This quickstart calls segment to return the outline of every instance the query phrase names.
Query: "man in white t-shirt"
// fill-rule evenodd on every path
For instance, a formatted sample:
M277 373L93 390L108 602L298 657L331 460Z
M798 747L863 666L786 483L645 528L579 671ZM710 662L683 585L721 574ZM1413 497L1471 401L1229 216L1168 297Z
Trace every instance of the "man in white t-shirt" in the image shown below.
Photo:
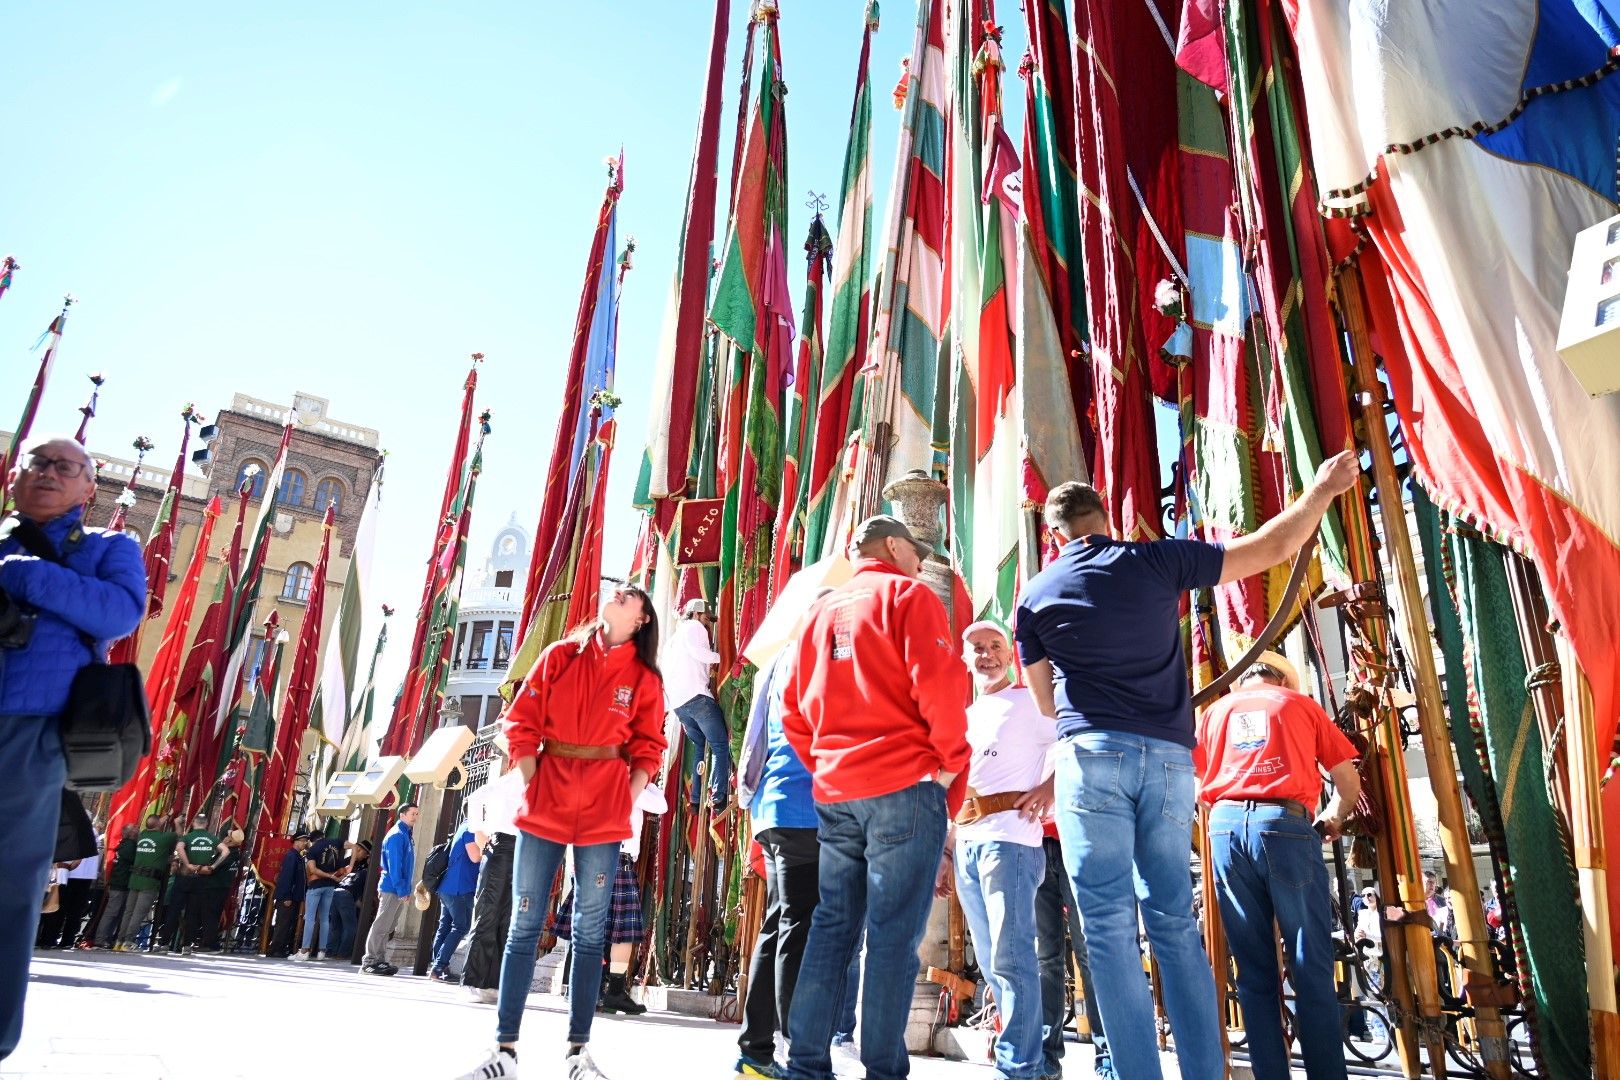
M1040 1080L1043 1066L1043 1007L1036 948L1035 896L1046 871L1041 816L1051 806L1053 785L1050 752L1057 740L1054 720L1042 715L1028 689L1011 684L1012 649L1007 634L993 622L976 622L963 633L964 659L972 672L979 698L968 710L967 738L972 751L968 772L968 797L953 826L954 842L946 851L954 860L956 886L981 969L994 993L1002 1026L995 1045L996 1075L1012 1080Z
M729 734L723 713L713 695L712 668L720 662L720 656L712 647L709 630L713 620L706 601L696 598L685 604L660 658L660 664L667 704L680 720L686 735L696 749L694 763L702 760L706 752L712 756L708 780L709 801L714 812L722 811L728 803L732 764ZM691 804L696 810L701 796L695 785L691 792Z

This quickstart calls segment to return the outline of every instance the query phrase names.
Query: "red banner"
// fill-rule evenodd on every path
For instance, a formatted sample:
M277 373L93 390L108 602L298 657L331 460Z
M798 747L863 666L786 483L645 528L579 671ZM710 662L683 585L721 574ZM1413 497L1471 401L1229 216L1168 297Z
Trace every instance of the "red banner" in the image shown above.
M677 566L703 566L719 564L721 557L722 523L725 499L720 498L683 500L679 507L679 534L680 542L675 561Z
M263 885L268 889L274 885L285 855L291 850L292 840L290 836L276 835L260 836L256 845L257 849L253 859L254 870Z

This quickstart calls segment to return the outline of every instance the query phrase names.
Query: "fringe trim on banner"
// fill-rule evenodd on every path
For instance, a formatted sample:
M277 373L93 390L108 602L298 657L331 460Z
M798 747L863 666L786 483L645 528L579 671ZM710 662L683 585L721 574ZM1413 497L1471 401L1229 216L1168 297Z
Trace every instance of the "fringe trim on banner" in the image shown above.
M1505 117L1495 122L1477 121L1473 124L1453 126L1424 135L1412 141L1387 144L1379 156L1411 154L1445 140L1453 138L1471 139L1500 132L1517 120L1532 102L1546 95L1587 88L1620 69L1620 54L1611 54L1599 68L1580 76L1527 89ZM1356 199L1367 191L1380 177L1376 162L1371 171L1358 183L1346 188L1329 189L1318 204L1319 212L1328 217L1354 217L1371 212L1364 202L1349 206L1330 206L1328 202Z

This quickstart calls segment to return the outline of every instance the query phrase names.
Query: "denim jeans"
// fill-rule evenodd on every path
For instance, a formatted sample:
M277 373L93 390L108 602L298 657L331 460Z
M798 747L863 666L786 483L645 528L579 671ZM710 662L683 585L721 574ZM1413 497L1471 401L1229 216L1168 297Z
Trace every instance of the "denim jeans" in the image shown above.
M430 972L445 973L448 969L449 963L456 949L470 928L473 903L473 893L457 896L439 895L440 915L431 952L432 958Z
M942 856L946 830L945 790L933 781L923 781L893 793L845 802L817 804L820 846L819 899L799 976L799 985L816 991L795 994L789 1021L790 1044L789 1073L794 1080L832 1080L830 1046L846 989L847 971L859 945L862 927L868 927L861 1019L861 1057L869 1080L899 1080L910 1073L904 1038L919 964L917 952L933 899L931 886Z
M1282 806L1215 803L1209 821L1210 856L1226 940L1237 967L1237 985L1253 1071L1257 1076L1288 1075L1290 1063L1280 1017L1277 929L1281 930L1282 951L1296 998L1295 1016L1309 1019L1295 1025L1310 1080L1342 1080L1347 1074L1338 1022L1340 1010L1334 977L1331 898L1320 838L1307 819L1290 813Z
M1035 894L1044 874L1044 855L1041 847L1000 840L979 842L958 841L955 854L956 890L971 934L980 970L993 990L1001 1025L993 1050L998 1077L1007 1080L1039 1080L1043 1067L1043 1018L1041 988L1035 946Z
M336 885L319 888L309 888L306 894L304 909L304 926L302 940L302 951L309 952L319 933L319 949L325 954L331 941L330 914L337 890Z
M512 918L501 966L498 1002L497 1043L515 1045L536 962L536 955L556 874L568 846L525 833L519 833L513 870ZM574 907L570 948L574 973L596 973L602 969L603 946L620 844L616 842L574 847ZM580 977L570 978L569 1044L587 1044L600 988L599 976Z
M0 788L0 883L0 981L0 1061L9 1055L20 1041L29 968L44 890L52 864L66 768L61 748L58 722L55 717L10 715L0 717Z
M1065 1050L1064 1023L1068 1008L1067 966L1071 948L1075 957L1097 1073L1106 1077L1111 1071L1111 1063L1098 1007L1084 931L1064 865L1061 845L1056 838L1044 837L1045 876L1036 894L1036 945L1043 1001L1045 1033L1043 1075L1061 1076Z
M330 945L328 955L347 957L352 956L358 924L358 905L352 893L342 887L334 889L328 924L330 928Z
M723 713L715 699L700 693L675 709L687 737L695 746L694 765L703 759L706 750L713 757L708 783L709 797L712 805L722 803L728 798L732 766L730 739ZM699 793L694 789L691 795L692 806L698 806Z
M1153 1005L1137 941L1137 906L1159 969L1182 1080L1221 1080L1225 1074L1225 1055L1214 980L1192 909L1190 861L1196 785L1190 749L1176 743L1132 734L1088 729L1061 739L1056 776L1057 819L1068 872L1085 926L1093 976L1114 1069L1129 1080L1161 1078Z

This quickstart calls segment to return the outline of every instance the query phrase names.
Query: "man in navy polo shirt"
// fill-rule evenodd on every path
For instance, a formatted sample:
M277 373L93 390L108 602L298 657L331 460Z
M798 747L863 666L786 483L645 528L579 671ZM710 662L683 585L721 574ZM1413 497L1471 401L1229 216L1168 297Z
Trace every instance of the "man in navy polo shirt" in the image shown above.
M1106 505L1093 487L1070 482L1052 490L1045 504L1045 521L1064 545L1053 563L1029 581L1018 604L1016 637L1031 691L1043 712L1057 719L1060 742L1056 778L1056 811L1066 866L1086 928L1094 981L1115 1070L1133 1080L1161 1076L1151 997L1141 970L1136 934L1138 905L1159 966L1181 1074L1185 1080L1214 1080L1224 1076L1224 1054L1214 981L1192 910L1190 858L1196 795L1193 712L1178 623L1182 593L1242 579L1281 563L1311 536L1334 498L1354 485L1359 470L1354 454L1343 453L1323 464L1310 490L1260 530L1222 545L1190 541L1121 542L1110 539Z

